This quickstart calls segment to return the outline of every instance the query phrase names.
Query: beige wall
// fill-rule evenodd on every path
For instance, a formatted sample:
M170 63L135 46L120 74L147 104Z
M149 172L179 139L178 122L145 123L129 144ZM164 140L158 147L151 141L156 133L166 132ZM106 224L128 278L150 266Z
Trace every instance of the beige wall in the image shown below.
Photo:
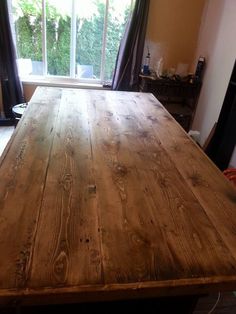
M193 129L201 131L201 144L204 143L214 124L218 119L219 115L224 99L226 91L236 57L236 42L235 38L236 26L236 20L235 16L236 10L236 0L209 0L204 13L204 19L201 27L197 55L201 54L205 56L207 61L207 66L205 71L203 84L193 125Z
M204 0L151 0L150 5L149 18L147 28L147 40L154 44L152 60L152 65L155 65L155 62L159 57L164 56L164 68L176 67L178 63L184 63L189 64L189 70L193 71L195 64L193 63L197 45L199 31L203 9L206 1Z

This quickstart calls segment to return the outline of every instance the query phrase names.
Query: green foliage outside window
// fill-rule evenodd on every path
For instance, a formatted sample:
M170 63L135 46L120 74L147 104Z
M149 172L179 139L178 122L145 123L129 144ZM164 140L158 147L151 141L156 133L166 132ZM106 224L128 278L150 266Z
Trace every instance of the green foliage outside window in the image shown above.
M14 9L16 36L17 50L19 58L27 58L33 61L42 61L42 9L41 0L16 0L17 5ZM47 45L47 51L48 73L51 75L70 76L70 45L71 17L58 12L56 8L47 3L46 8L46 23ZM100 78L101 59L105 9L104 1L99 0L95 0L96 4L97 10L90 18L82 18L77 15L76 50L76 63L83 65L92 65L95 78ZM110 0L110 8L108 14L107 41L106 49L105 72L105 80L111 80L119 45L129 13L130 7L127 7L125 11L125 17L122 21L115 16L112 4L114 0Z

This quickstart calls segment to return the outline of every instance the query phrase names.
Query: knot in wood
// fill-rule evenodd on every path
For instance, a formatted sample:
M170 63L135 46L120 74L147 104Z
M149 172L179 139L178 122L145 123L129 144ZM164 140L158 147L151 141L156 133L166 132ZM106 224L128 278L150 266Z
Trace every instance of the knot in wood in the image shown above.
M92 184L88 186L88 190L89 194L96 194L96 185L94 184Z
M115 174L119 176L124 177L126 175L127 175L128 172L126 166L123 165L119 163L116 163L114 167Z
M72 179L72 175L70 174L64 174L64 175L60 181L59 183L63 188L65 191L69 191L71 189L72 181L73 181Z

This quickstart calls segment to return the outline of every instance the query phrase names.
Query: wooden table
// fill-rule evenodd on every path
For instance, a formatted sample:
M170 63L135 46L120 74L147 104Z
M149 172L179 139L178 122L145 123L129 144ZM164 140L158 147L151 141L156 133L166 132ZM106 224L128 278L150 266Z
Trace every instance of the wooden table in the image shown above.
M0 304L33 304L141 298L205 293L236 288L236 193L233 187L155 98L152 94L38 87L0 161Z

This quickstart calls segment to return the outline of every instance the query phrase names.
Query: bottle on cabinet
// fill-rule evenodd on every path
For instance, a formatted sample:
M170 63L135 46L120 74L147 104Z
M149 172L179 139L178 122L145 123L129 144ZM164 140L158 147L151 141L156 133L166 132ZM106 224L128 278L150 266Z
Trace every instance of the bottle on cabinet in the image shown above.
M150 75L150 55L149 48L147 48L148 51L146 57L145 56L145 61L143 67L143 74L146 75Z
M201 56L200 56L198 60L198 62L196 67L195 76L195 80L197 81L201 81L202 79L204 69L205 65L205 58Z

